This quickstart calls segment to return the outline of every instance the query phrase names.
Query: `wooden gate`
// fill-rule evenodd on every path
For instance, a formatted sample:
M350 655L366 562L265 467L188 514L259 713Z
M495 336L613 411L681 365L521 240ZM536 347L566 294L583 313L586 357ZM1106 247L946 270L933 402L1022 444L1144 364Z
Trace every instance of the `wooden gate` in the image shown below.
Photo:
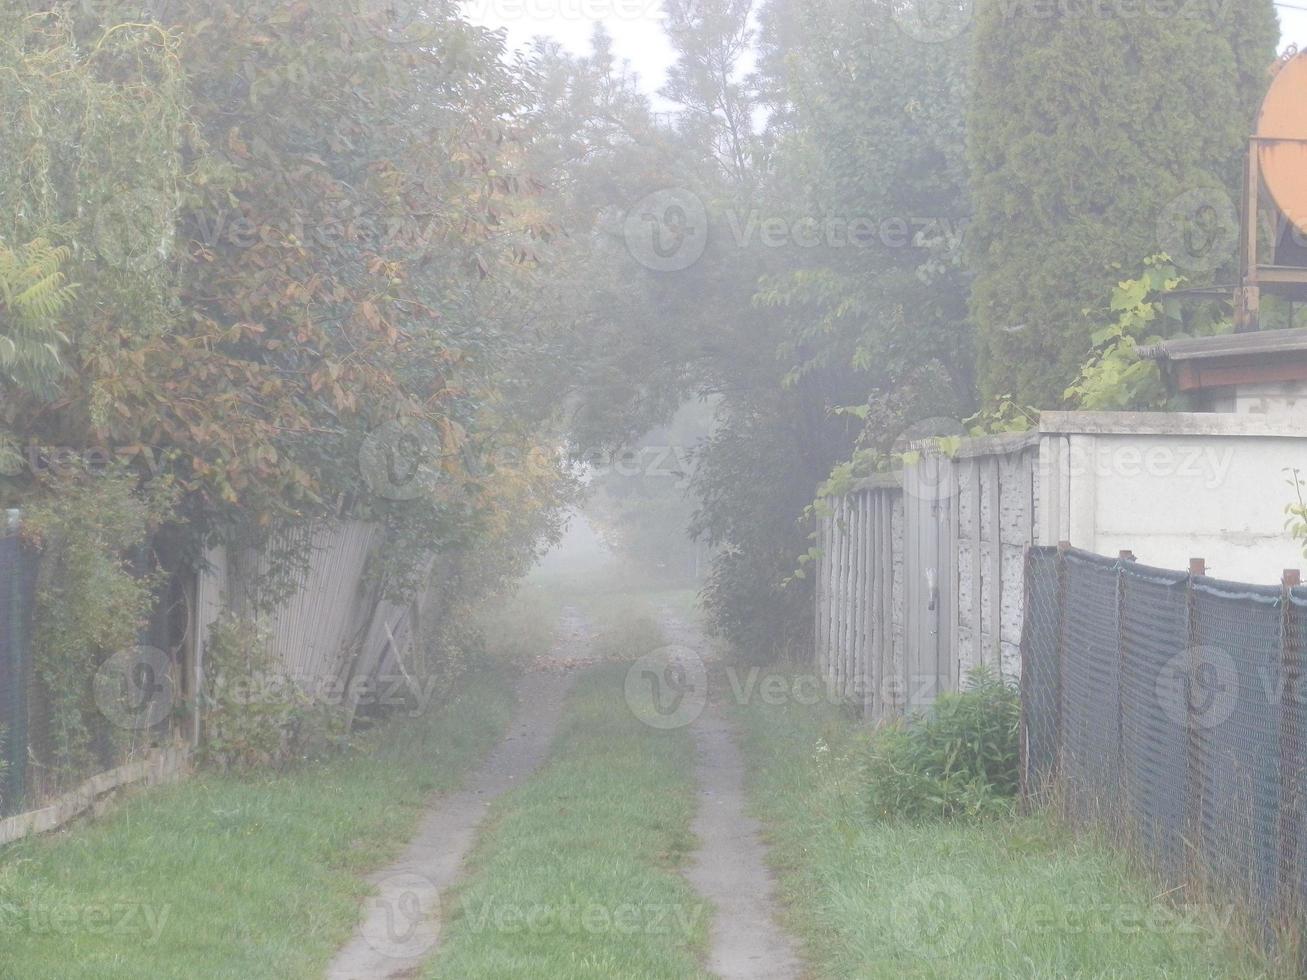
M953 631L947 627L955 621L957 572L955 547L958 493L955 462L943 456L929 455L903 471L905 524L906 676L901 706L908 711L930 706L938 695L956 688Z

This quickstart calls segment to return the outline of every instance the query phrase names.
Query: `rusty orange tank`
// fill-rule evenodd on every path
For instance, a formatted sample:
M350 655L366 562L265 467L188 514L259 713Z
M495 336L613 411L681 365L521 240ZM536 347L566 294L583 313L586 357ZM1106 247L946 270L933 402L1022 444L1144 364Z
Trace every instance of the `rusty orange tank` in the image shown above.
M1256 136L1261 140L1281 140L1286 142L1258 142L1259 165L1265 189L1275 207L1299 230L1307 233L1307 52L1300 52L1287 59L1279 66L1263 103L1257 123Z

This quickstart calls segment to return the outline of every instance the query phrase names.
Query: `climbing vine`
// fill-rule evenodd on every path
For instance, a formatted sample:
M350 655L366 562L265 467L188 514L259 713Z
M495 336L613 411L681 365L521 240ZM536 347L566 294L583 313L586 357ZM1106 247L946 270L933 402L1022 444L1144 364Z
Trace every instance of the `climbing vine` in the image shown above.
M1215 303L1187 309L1175 293L1186 281L1165 253L1146 258L1141 276L1117 283L1104 310L1084 312L1102 323L1092 334L1093 349L1075 381L1064 391L1064 399L1074 407L1090 410L1164 410L1176 407L1156 361L1141 358L1138 348L1178 336L1205 336L1229 331L1232 325Z

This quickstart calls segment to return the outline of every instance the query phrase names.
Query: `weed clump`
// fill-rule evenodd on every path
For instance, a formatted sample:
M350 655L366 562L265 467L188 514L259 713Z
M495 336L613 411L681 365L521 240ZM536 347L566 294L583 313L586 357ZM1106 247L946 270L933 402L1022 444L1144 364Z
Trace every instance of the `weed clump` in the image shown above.
M982 666L969 674L964 692L943 694L929 710L884 728L869 740L867 752L868 790L872 815L879 820L916 820L977 818L1008 814L1018 790L1020 701L1018 691L993 671Z

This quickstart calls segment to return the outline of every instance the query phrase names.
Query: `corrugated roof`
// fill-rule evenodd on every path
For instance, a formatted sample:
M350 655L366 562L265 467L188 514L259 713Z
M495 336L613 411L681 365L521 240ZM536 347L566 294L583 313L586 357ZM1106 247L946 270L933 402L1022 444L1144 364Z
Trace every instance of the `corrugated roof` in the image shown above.
M1296 328L1221 335L1209 337L1177 339L1139 348L1139 355L1146 359L1175 361L1221 359L1236 357L1251 357L1291 352L1307 352L1307 329Z

